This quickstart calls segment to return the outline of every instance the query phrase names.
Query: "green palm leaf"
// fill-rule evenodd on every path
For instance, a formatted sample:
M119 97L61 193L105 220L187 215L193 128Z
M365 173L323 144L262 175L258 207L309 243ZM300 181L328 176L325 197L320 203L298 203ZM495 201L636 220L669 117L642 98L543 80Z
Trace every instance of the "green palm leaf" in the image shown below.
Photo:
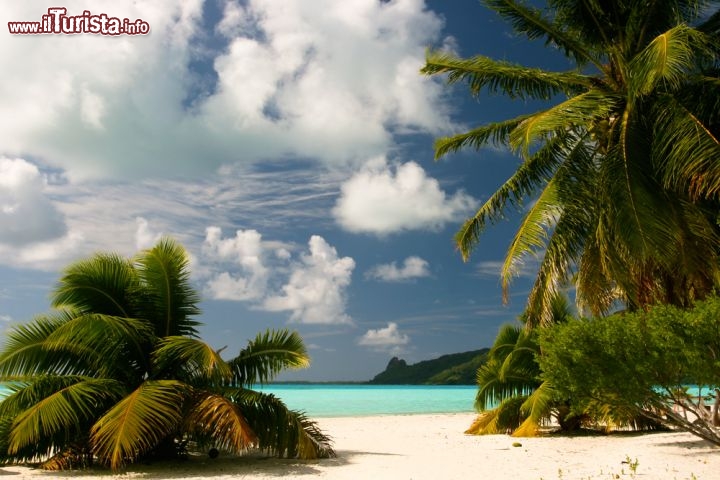
M242 389L233 398L257 436L259 448L281 457L308 459L334 457L335 453L332 448L330 438L321 432L315 423L309 419L302 413L289 410L285 404L275 396L246 389Z
M526 156L533 143L555 132L568 129L572 126L589 126L593 121L607 118L622 102L621 98L596 90L591 90L585 93L577 95L557 105L529 117L522 122L509 135L509 145L515 149L521 149Z
M652 42L629 63L629 89L631 97L649 94L655 90L659 82L663 83L663 88L678 89L688 80L688 73L695 69L697 55L707 54L706 39L702 33L686 25L679 25L656 37Z
M465 81L469 84L472 93L478 95L484 87L490 93L504 93L512 98L525 98L548 99L559 93L576 94L590 87L591 81L585 76L576 72L565 72L557 73L535 68L530 68L508 62L494 60L484 56L477 56L466 60L444 52L429 52L426 56L426 64L420 72L428 75L437 74L447 74L449 84Z
M239 355L228 362L233 370L235 383L239 385L246 385L250 386L257 383L265 383L272 380L282 370L290 368L303 368L309 365L309 358L302 339L298 333L285 330L269 330L257 335Z
M130 374L130 370L147 370L148 366L144 357L148 339L152 338L153 330L151 325L144 320L97 314L85 314L76 317L62 324L48 337L44 345L45 350L71 353L101 375L106 376ZM108 367L115 369L109 372Z
M159 375L170 374L178 375L180 371L184 371L190 383L211 381L217 384L228 383L232 380L232 371L229 365L221 357L219 353L204 342L198 339L178 336L162 338L153 354L153 361Z
M548 182L564 159L563 151L565 144L572 135L568 132L551 140L533 156L525 161L519 168L481 207L474 216L467 220L455 236L455 241L465 261L467 261L488 221L493 223L503 218L504 209L509 205L517 207L521 205L523 199L531 195Z
M469 147L475 149L479 149L491 142L495 145L507 144L510 133L523 121L532 115L523 115L506 121L489 124L473 129L468 132L450 137L438 138L435 143L435 159L438 159L450 153L456 152L464 148Z
M164 238L154 247L138 256L136 260L138 272L143 284L143 289L148 298L148 303L145 307L150 316L149 320L155 324L157 336L162 337L176 335L197 336L197 323L190 318L200 313L197 304L200 298L190 284L189 259L185 250L178 244L168 238Z
M554 22L544 17L541 11L522 2L511 0L483 0L486 5L505 19L509 21L515 31L525 35L530 39L546 38L547 42L555 44L580 65L592 63L601 71L606 67L598 60L585 43L581 39L562 28L560 22Z
M79 312L88 312L119 316L132 317L133 313L132 299L129 293L137 289L137 277L129 261L115 254L98 254L90 259L77 262L67 268L53 293L52 306L57 308L64 307L69 307Z
M526 396L513 396L505 399L496 407L480 414L473 424L468 429L465 433L477 435L502 434L512 431L519 427L524 418L521 412L521 405L525 402Z
M558 196L555 184L552 180L545 188L524 217L511 243L501 270L501 278L503 294L503 301L507 303L509 284L513 277L517 276L524 263L525 258L532 253L536 254L544 248L548 237L548 231L552 229L561 212L561 208L558 203Z
M75 371L75 366L64 360L62 355L48 352L46 348L47 338L58 328L73 317L69 312L61 311L51 315L38 316L29 323L16 325L6 332L4 344L0 353L0 381L6 381L8 377L38 373Z
M64 432L78 432L82 422L92 418L98 406L121 394L121 386L113 380L68 376L60 377L43 377L36 379L26 387L17 391L2 402L0 412L0 417L6 417L8 410L22 410L15 416L9 436L8 453L13 454L27 446L41 441L45 437L51 437ZM30 405L24 409L22 405Z
M655 131L658 140L653 153L664 172L664 184L669 188L687 190L692 197L701 197L716 198L720 196L720 132L717 128L713 130L701 120L698 114L672 96L666 95L659 99L657 114L658 121ZM716 91L719 98L720 92Z
M91 441L94 453L105 463L115 470L153 448L178 427L181 421L181 408L188 388L180 382L173 380L148 380L106 412L91 428Z

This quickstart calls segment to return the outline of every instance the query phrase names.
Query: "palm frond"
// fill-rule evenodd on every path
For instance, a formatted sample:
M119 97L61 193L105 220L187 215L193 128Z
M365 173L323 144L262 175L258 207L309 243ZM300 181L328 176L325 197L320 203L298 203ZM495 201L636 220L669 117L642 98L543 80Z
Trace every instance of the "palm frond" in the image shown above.
M531 254L536 254L544 249L548 238L548 233L554 226L561 213L561 207L558 202L557 190L554 182L551 180L541 193L534 204L525 215L510 244L501 271L501 281L503 297L503 301L507 303L509 286L512 278L518 275L527 256Z
M6 381L8 377L23 375L30 375L34 373L62 372L75 369L61 356L48 352L45 346L47 339L54 331L73 317L69 312L60 311L52 315L46 315L35 317L31 322L15 325L5 333L5 341L0 354L0 381Z
M52 306L56 308L71 308L81 313L88 312L118 316L129 317L134 316L130 293L137 288L137 278L130 262L116 254L97 254L88 260L78 261L67 268L53 292Z
M629 90L631 96L646 95L654 91L658 83L662 82L669 90L678 89L688 78L689 73L693 71L697 64L697 56L706 51L706 39L700 32L686 25L679 25L656 37L652 42L629 63Z
M515 31L524 35L530 39L546 38L547 43L552 43L564 51L565 55L572 58L580 65L591 63L595 65L599 71L604 71L605 67L587 46L582 37L573 34L562 27L560 22L555 22L543 16L540 10L515 0L484 0L485 4L505 19L509 21Z
M273 395L254 391L247 389L241 389L233 399L257 436L259 447L279 457L310 459L334 457L335 453L331 445L331 439L320 430L314 422L306 417L303 413L290 410L282 401Z
M521 405L525 402L526 396L515 396L507 398L501 402L493 409L482 413L465 433L477 435L498 434L510 433L519 427L524 418L521 412Z
M64 323L48 336L44 346L47 351L70 354L103 376L126 376L132 370L145 372L150 367L146 364L145 353L148 340L153 338L153 327L145 320L98 314L82 314Z
M234 382L238 385L245 385L250 386L257 383L267 383L283 370L290 368L306 368L309 364L309 358L301 336L296 332L292 332L286 329L276 330L269 329L257 335L255 339L249 342L248 346L241 351L239 355L228 362L234 373Z
M92 418L97 414L97 408L107 401L120 395L123 388L114 380L71 376L67 375L58 377L43 377L35 379L27 386L18 390L2 402L0 409L0 416L5 416L8 410L20 411L14 418L9 437L8 451L11 455L32 444L40 442L43 438L52 437L60 433L79 432L82 422ZM24 404L28 407L23 409Z
M525 67L521 65L503 61L494 60L484 56L477 56L470 59L462 59L448 52L427 52L425 65L420 72L428 75L441 74L447 74L447 80L449 84L461 82L468 82L472 95L477 95L485 88L490 94L503 93L512 98L526 99L530 98L547 100L560 93L574 95L586 90L592 85L588 77L577 72L551 72L541 69Z
M437 139L435 143L435 159L439 159L448 154L456 152L467 147L478 149L490 143L497 146L507 144L510 132L520 123L532 115L522 115L509 120L481 126L468 132L450 137L445 137Z
M257 444L258 438L243 415L240 405L225 396L200 391L195 394L200 398L191 408L190 415L187 420L188 425L187 429L194 434L206 438L211 438L214 445L234 453L238 454Z
M106 412L91 428L91 441L94 452L101 461L107 464L114 470L121 468L125 463L132 461L151 449L178 427L181 420L181 414L178 406L182 404L188 388L180 382L173 380L148 380Z
M608 312L614 301L619 300L617 291L611 276L604 266L609 262L603 257L595 237L591 236L586 244L579 262L578 269L575 279L576 291L576 300L578 307L581 311L587 310L592 316L601 316Z
M153 361L156 371L179 376L180 371L187 375L187 380L192 383L196 382L211 381L215 383L229 383L232 378L232 369L222 358L218 352L210 347L207 343L195 338L176 336L162 338L153 353Z
M553 301L561 292L562 287L566 284L571 275L571 268L579 257L587 237L586 225L578 225L573 217L562 215L557 222L539 266L535 281L528 296L527 305L524 315L528 329L543 325L553 324Z
M550 419L555 402L555 391L551 384L545 381L536 388L527 398L520 408L522 412L526 417L522 424L513 432L513 436L518 437L533 437L538 435L543 422L547 421Z
M469 218L455 235L455 242L465 262L468 258L477 244L480 236L488 222L493 223L502 218L505 210L509 206L520 207L523 200L533 194L550 180L560 164L564 161L567 143L580 143L572 132L566 132L556 136L550 140L537 152L523 163L516 171L481 207L474 216Z
M527 156L530 149L535 142L559 131L567 130L574 127L584 127L588 129L594 121L607 118L620 107L623 101L621 97L596 90L591 90L585 93L577 95L565 101L546 110L539 112L523 121L510 133L509 140L510 146L515 149L520 150Z
M168 238L163 238L152 248L141 253L136 259L138 273L143 283L143 290L148 296L147 311L151 312L149 320L155 324L157 336L162 337L175 335L196 336L198 323L191 318L200 313L198 306L199 297L190 284L189 259L186 251L179 244Z
M658 114L655 132L657 140L654 153L664 174L663 182L669 189L688 189L693 197L719 198L720 191L720 130L712 131L706 122L672 96L666 95L658 103Z

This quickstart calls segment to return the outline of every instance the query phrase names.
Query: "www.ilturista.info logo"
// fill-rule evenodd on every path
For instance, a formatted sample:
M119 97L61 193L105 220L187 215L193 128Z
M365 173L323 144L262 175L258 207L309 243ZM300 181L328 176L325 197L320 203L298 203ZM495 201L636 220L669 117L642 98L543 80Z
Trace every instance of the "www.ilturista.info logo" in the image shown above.
M71 16L67 15L67 9L63 7L50 7L39 22L27 21L16 21L8 22L8 29L11 34L23 34L27 35L38 34L89 34L112 35L147 35L150 31L150 25L141 19L131 20L127 18L122 19L115 17L111 17L104 13L100 14L93 14L88 10L83 11L82 15Z

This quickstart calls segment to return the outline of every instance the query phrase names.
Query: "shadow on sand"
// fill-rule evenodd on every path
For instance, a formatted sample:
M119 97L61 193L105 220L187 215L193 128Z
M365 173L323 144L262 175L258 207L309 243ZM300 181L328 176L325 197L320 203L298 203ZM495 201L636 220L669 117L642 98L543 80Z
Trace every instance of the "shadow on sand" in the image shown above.
M222 457L212 460L206 457L192 457L186 461L158 462L133 465L120 472L114 473L107 469L95 468L83 470L56 472L37 471L38 478L68 479L72 478L95 477L113 478L130 474L135 478L190 479L199 478L234 477L245 478L245 476L260 475L270 477L293 477L312 476L321 473L318 466L326 468L339 467L353 463L355 457L364 456L393 455L376 452L338 451L336 458L313 460L281 459L257 455L249 455L237 457ZM21 473L0 469L0 475L19 475Z

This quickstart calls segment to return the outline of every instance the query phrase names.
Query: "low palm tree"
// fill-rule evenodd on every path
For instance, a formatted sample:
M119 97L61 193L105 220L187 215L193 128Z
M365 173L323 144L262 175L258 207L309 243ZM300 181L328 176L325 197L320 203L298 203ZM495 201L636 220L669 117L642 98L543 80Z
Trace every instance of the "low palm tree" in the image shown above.
M509 324L501 328L488 355L488 361L478 369L476 378L479 389L476 397L475 408L480 414L466 433L481 435L485 434L510 433L519 437L537 435L543 425L548 423L554 418L563 430L571 430L578 427L582 417L572 413L566 402L558 398L551 383L543 380L538 358L541 352L537 337L538 329L525 329L521 324L527 322L522 315L520 324ZM566 323L572 316L571 309L566 296L558 295L552 301L553 324Z
M56 310L10 330L0 353L0 379L11 391L0 405L0 446L5 462L44 459L45 468L58 469L98 460L115 470L144 457L182 454L189 444L219 448L236 454L255 447L279 456L313 458L334 455L328 438L303 414L289 409L275 396L252 389L254 385L268 382L283 369L305 367L310 361L299 334L285 330L262 332L233 358L227 360L197 336L198 295L190 285L187 253L171 239L163 239L153 248L142 252L132 261L113 254L99 254L68 267L54 291L51 303Z

